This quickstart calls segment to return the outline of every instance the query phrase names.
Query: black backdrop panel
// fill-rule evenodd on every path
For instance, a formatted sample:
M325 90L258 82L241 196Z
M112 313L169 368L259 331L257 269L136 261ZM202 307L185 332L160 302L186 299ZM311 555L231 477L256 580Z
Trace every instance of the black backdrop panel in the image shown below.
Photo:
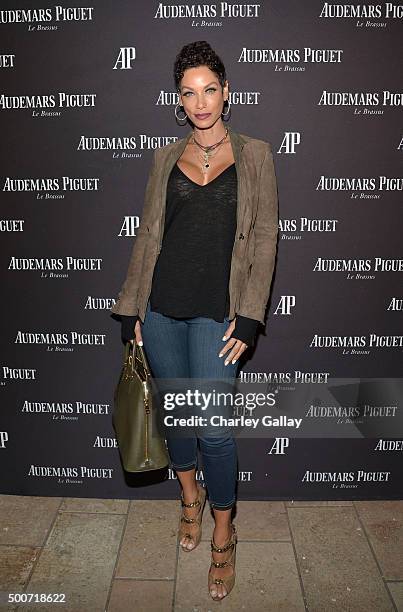
M169 498L178 495L172 472L136 477L123 474L112 426L113 394L124 356L119 324L109 312L124 279L143 204L144 191L153 149L182 137L191 129L176 124L173 111L177 102L172 73L174 58L185 43L207 39L224 60L230 85L231 125L238 131L271 142L278 181L280 216L278 254L265 331L243 364L241 377L258 376L265 381L281 376L292 382L295 372L346 378L400 378L402 370L402 128L401 40L403 11L399 3L353 4L280 0L251 3L175 3L132 0L98 1L91 3L3 2L0 9L1 249L0 267L3 292L1 326L0 415L1 492L13 494L132 498ZM244 439L239 441L239 499L401 499L401 396L393 409L366 416L371 437L293 438ZM329 345L329 339L358 341L355 350ZM396 423L394 438L383 439L382 433Z

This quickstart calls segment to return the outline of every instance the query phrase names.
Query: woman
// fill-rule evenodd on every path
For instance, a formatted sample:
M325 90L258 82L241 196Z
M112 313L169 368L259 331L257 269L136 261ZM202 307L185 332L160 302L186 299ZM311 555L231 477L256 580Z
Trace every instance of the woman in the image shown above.
M184 46L176 58L174 66L175 85L185 114L183 119L193 127L186 137L154 151L140 226L132 252L125 282L111 311L122 316L122 338L144 345L151 370L155 378L218 378L235 380L240 357L248 347L253 345L259 323L263 324L275 260L278 225L276 180L270 144L236 132L225 125L222 118L229 114L229 88L223 63L207 42L199 41ZM205 482L215 521L211 542L212 560L208 575L209 591L214 600L220 600L231 592L235 579L235 555L237 536L231 517L236 498L237 462L236 444L231 433L225 432L216 436L190 435L186 438L166 437L172 466L180 482L182 506L180 545L185 552L193 551L200 542L202 514L207 491L196 483L197 443L200 447Z

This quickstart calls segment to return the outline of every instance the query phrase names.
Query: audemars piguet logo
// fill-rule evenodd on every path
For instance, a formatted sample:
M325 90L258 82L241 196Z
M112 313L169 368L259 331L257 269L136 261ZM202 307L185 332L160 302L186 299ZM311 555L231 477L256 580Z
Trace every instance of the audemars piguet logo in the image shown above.
M169 4L159 3L153 18L160 19L177 19L190 18L194 19L229 18L258 18L261 4L253 3L240 3L220 2L210 4L198 3L192 4L188 3L178 4ZM210 22L199 22L191 25L209 25Z
M258 105L261 92L255 91L233 91L229 93L229 101L231 105L241 106L248 105ZM176 106L179 101L179 96L177 92L160 90L156 103L157 106Z
M328 382L328 377L330 376L330 372L306 372L302 371L284 372L243 372L241 369L239 379L240 377L241 382L257 383L268 384L266 383L283 384L289 383L316 384L324 384Z
M104 346L105 342L106 334L87 333L78 331L56 332L22 331L17 331L14 343L24 345L30 344L35 345L46 345L48 351L55 352L61 351L72 352L76 346Z
M35 465L31 464L27 470L27 475L31 477L52 478L57 478L59 484L82 484L85 479L112 479L114 468L100 467L78 466L63 466Z
M65 22L83 22L92 20L94 15L94 7L69 7L58 5L47 8L21 9L0 10L0 24L7 24L28 23L30 31L39 30L58 30L58 23ZM48 25L41 25L45 23Z
M318 106L354 107L354 115L380 115L384 114L386 108L391 108L403 106L403 92L395 92L387 90L371 92L340 92L323 90L318 101Z
M0 68L14 68L14 62L15 54L0 54Z
M319 49L308 47L301 49L292 49L250 48L244 47L238 57L238 63L269 63L275 65L275 71L290 71L305 71L307 67L299 64L336 63L342 63L343 49Z
M41 278L68 278L70 272L94 272L102 270L102 258L83 258L68 256L57 258L24 258L12 256L9 261L8 270L17 271L42 271Z
M338 272L347 273L346 279L358 278L362 280L374 278L376 273L395 272L399 273L403 272L403 259L396 258L392 259L379 257L375 257L366 259L354 258L349 259L345 258L326 258L318 257L315 262L312 268L314 272ZM363 272L373 274L367 278L358 274Z
M78 420L80 416L96 416L109 415L110 411L110 404L97 403L77 401L72 402L56 401L33 401L25 400L20 411L25 414L49 414L53 420L61 421L66 420Z
M341 191L351 191L350 197L356 199L380 199L381 195L379 192L388 192L403 191L403 177L389 177L382 175L375 177L330 177L322 175L319 179L315 189L318 191L330 191L334 192ZM363 192L372 192L368 194Z
M397 416L398 406L378 406L366 404L362 406L333 406L315 405L311 404L304 415L309 418L320 419L337 419L337 424L348 424L353 422L356 424L362 423L367 420L393 418Z
M357 488L361 485L370 483L379 486L379 483L390 482L391 480L391 471L371 471L359 470L347 472L317 472L306 470L302 476L301 482L308 484L311 483L317 484L318 483L329 484L334 489L338 489Z
M114 298L105 298L90 296L88 296L85 302L84 309L89 310L110 310L116 301Z
M16 96L0 94L0 110L32 110L32 116L37 117L42 117L47 116L50 111L53 113L48 116L60 116L61 112L57 110L94 108L97 94L93 93L77 93L59 92L55 94L31 95L20 95Z
M3 385L7 381L31 381L37 379L37 369L35 368L14 367L3 365L0 370L2 378L1 382Z
M403 19L403 6L390 2L385 2L381 4L369 4L333 3L325 2L319 14L319 18L341 19L344 18L355 19L355 25L358 29L359 27L372 28L385 28L387 25L387 21L379 21L383 19L388 20L399 19Z
M136 236L136 230L138 229L140 222L140 217L135 215L133 216L125 216L123 221L121 225L120 231L118 233L119 238L123 236L126 237L132 237Z
M251 482L253 478L253 471L238 471L237 480L240 482ZM198 469L200 470L196 470L196 481L204 481L204 474L202 469ZM168 480L177 480L176 473L170 468L168 468Z
M388 304L386 310L391 311L402 312L403 310L403 298L393 297Z
M100 187L100 178L96 177L75 177L63 176L61 177L22 178L4 177L2 189L3 192L37 192L37 199L65 199L65 192L85 192L98 191Z
M285 455L290 445L290 440L291 439L282 437L282 438L277 437L269 448L269 449L266 454L273 455Z
M336 232L338 219L310 219L305 217L301 217L297 219L279 219L279 228L282 234L281 235L281 240L302 240L303 234L322 233L332 233Z
M0 449L2 449L6 448L6 445L9 439L9 436L8 431L0 431Z
M96 436L94 441L92 445L95 448L118 448L118 446L116 438L110 437L108 437Z
M322 8L319 16L327 18L378 18L382 17L389 18L394 18L403 19L403 5L397 5L391 2L386 2L382 4L361 4L339 3L338 4L325 2Z
M396 349L400 351L403 347L403 335L384 335L373 333L367 335L355 336L323 336L315 334L308 346L315 349L342 349L342 355L369 355L371 349Z
M0 232L22 232L24 231L24 227L25 219L0 219Z
M81 136L77 146L77 151L113 151L113 158L127 158L142 157L141 151L150 151L165 146L178 140L178 136L153 136L144 134L140 134L135 136L109 137L91 137Z
M403 440L394 440L396 439L389 440L385 440L381 439L375 444L374 450L378 452L391 452L395 451L402 452L403 450Z

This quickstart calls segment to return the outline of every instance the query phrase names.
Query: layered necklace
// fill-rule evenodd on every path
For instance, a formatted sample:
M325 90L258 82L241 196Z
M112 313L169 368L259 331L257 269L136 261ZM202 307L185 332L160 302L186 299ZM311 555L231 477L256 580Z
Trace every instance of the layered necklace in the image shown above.
M228 128L225 128L226 132L224 137L216 143L207 146L203 145L196 140L193 132L192 138L192 142L198 146L201 151L196 150L196 155L199 160L201 164L201 170L202 174L206 175L210 166L210 158L213 158L217 153L219 147L223 144L226 139L228 135Z

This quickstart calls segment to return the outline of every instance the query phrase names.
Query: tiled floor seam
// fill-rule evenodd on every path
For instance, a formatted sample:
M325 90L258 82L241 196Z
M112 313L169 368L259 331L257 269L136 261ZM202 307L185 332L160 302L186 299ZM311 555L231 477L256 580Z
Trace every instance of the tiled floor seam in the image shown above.
M252 543L250 544L259 543L265 544L269 543L276 544L281 543L290 544L290 539L257 539L249 540L238 537L238 542L241 543Z
M358 510L354 501L353 506L358 521L364 534L368 544L370 550L379 572L381 578L395 612L398 612L398 608L397 608L391 593L388 587L387 581L383 575L382 570L378 561L377 557L373 548L371 542L364 525L359 515Z
M306 595L302 578L298 561L298 558L295 545L288 512L288 506L284 505L285 509L287 518L287 522L289 530L290 536L290 541L293 549L294 557L298 575L300 586L300 588L306 612L310 612L309 611Z
M352 501L343 500L346 502L344 503L337 504L337 506L329 504L330 505L324 505L316 503L312 503L312 504L305 503L302 505L298 505L299 503L297 500L295 504L294 504L290 506L285 506L287 507L294 508L298 507L303 508L308 508L329 507L351 507L353 503ZM341 500L333 500L336 501L343 501ZM324 500L317 500L320 501L326 501ZM286 500L289 501L293 501L291 500Z
M54 514L54 517L45 536L41 545L39 546L34 546L33 548L39 549L39 553L36 558L33 564L25 585L21 592L25 592L29 584L36 567L36 566L40 559L42 551L48 540L49 536L52 532L56 521L59 515L60 509L63 503L65 498L62 497L58 508ZM26 604L22 604L17 606L14 610L14 612L22 611L22 610L26 609Z
M176 542L176 555L174 571L172 599L172 605L171 612L175 612L176 598L176 590L178 570L179 556L180 551L179 549L179 534L178 536ZM177 529L178 535L179 533L180 526L181 520L180 522L181 514L181 509L178 514L178 520Z
M114 567L106 600L105 605L105 612L107 612L109 607L110 599L116 572L118 560L119 558L123 540L125 535L128 518L129 513L133 500L129 500L129 504L127 505L126 518L124 523L120 540L118 549L116 555Z
M126 581L131 580L131 581L152 582L173 582L175 578L146 578L142 577L124 576L119 576L112 579L118 581L122 580Z
M118 516L123 516L128 513L120 512L94 512L82 510L62 510L61 513L64 514L81 514L101 516L104 515L111 516L109 515Z
M388 581L384 579L383 578L383 582L386 590L388 594L395 612L399 612L399 611L394 600L392 595L389 589L388 583L393 581ZM398 582L400 581L395 581Z

